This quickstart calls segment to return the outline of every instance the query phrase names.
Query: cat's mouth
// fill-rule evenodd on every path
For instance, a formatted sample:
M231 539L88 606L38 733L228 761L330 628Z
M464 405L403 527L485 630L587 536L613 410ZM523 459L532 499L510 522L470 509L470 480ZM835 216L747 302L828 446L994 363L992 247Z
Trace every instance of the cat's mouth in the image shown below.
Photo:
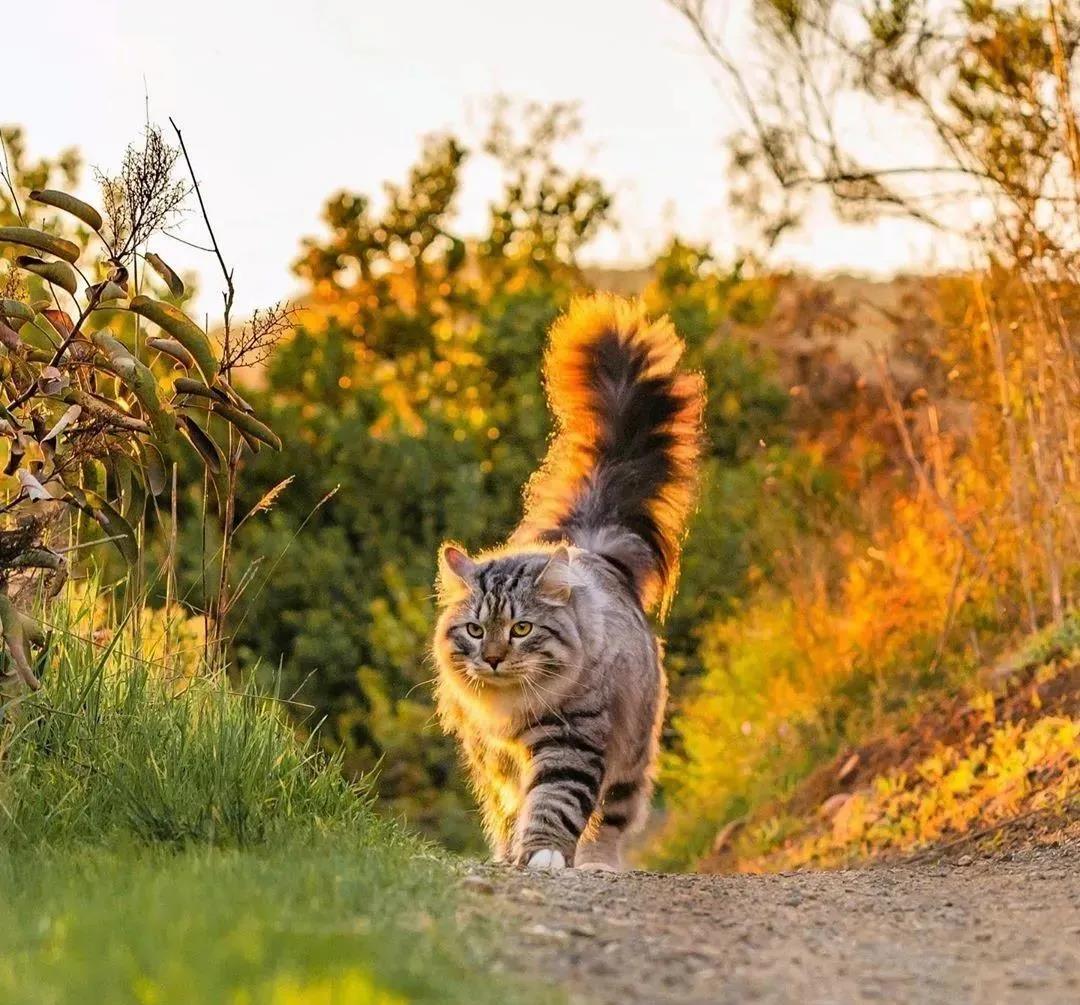
M466 676L470 679L481 684L498 688L503 688L518 685L523 674L515 671L486 671L471 667L466 669Z

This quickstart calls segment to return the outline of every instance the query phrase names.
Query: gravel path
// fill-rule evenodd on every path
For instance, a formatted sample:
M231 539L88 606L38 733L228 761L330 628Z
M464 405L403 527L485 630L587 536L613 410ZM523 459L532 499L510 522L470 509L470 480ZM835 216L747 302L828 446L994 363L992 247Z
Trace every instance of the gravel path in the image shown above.
M762 876L559 873L541 875L479 866L464 882L472 909L497 918L506 935L500 950L503 966L567 988L574 1002L617 1003L878 1003L1080 1003L1080 843L1024 851L1011 857L845 871Z

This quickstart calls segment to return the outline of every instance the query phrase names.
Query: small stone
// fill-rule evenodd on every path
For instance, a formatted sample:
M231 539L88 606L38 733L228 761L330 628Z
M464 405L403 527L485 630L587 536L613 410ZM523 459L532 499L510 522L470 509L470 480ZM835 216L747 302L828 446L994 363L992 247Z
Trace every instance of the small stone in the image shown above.
M460 885L462 889L472 892L486 895L490 895L494 894L495 890L494 884L482 876L471 874L464 877L461 881Z
M595 929L585 924L578 923L570 926L569 931L571 935L589 938L595 937L596 933Z
M569 937L567 932L559 929L553 929L541 924L535 924L524 929L524 934L540 938L556 941L560 941L565 940Z
M517 892L518 899L527 903L541 904L545 902L546 898L538 891L530 887L525 887Z
M973 855L968 854L964 854L957 859L957 865L963 867L970 866L974 861Z

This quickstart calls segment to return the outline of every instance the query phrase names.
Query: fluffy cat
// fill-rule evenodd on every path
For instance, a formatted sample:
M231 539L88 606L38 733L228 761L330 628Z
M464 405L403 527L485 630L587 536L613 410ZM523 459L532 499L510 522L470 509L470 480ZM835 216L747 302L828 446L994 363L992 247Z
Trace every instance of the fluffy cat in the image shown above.
M623 836L642 823L648 808L666 694L660 646L646 615L665 614L677 583L681 537L693 502L700 448L704 387L701 378L678 367L684 347L667 318L650 322L641 303L598 296L575 301L551 331L544 370L556 431L546 459L527 487L525 517L504 547L471 557L457 544L444 544L439 555L439 618L434 638L440 720L461 742L496 859L537 868L621 868Z

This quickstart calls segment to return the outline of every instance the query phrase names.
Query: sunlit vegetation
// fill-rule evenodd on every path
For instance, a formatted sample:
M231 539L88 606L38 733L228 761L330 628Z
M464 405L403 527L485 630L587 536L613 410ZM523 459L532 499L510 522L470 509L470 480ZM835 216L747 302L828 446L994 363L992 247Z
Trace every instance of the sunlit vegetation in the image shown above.
M1005 838L1004 825L1030 818L1050 820L1069 811L1080 783L1080 690L1076 622L1071 621L1002 665L995 688L973 682L956 699L943 699L928 711L822 766L779 807L761 809L741 827L730 830L706 860L707 867L757 871L852 864L872 856L910 854L969 835Z
M913 848L1002 819L1026 806L1061 803L1075 768L1075 705L1045 717L1008 715L997 727L963 718L969 730L940 736L941 748L910 764L900 748L864 790L836 792L814 785L816 769L847 761L873 737L916 729L922 715L961 694L977 705L996 702L974 683L1025 635L1049 625L1062 631L1076 598L1078 375L1076 367L1077 278L1071 234L1076 212L1058 213L1077 193L1076 120L1067 71L1080 23L1074 5L1026 6L885 4L857 11L844 4L762 4L757 25L773 88L743 90L755 127L737 142L736 171L776 199L759 203L773 236L797 220L817 191L831 194L839 211L862 217L891 211L948 227L957 211L993 208L971 235L982 267L965 276L922 281L919 300L887 307L884 335L862 328L828 302L806 305L818 319L823 365L797 381L793 428L798 444L839 478L841 507L794 542L788 561L745 605L702 630L703 679L675 714L678 737L665 766L670 812L654 860L682 865L709 855L726 867L782 867ZM937 159L928 165L860 163L837 119L844 101L924 126ZM708 0L676 3L727 74L739 73L724 56ZM933 178L948 175L962 184L949 200L935 200ZM854 378L839 396L826 388L847 363ZM862 352L836 355L862 334ZM823 835L819 812L833 822Z
M571 109L526 110L519 136L498 117L486 148L469 152L454 138L429 139L405 184L389 186L382 200L344 193L326 204L327 235L308 242L295 270L305 286L297 330L282 345L248 396L283 438L281 454L261 453L250 466L241 510L272 486L294 477L266 519L248 527L236 548L236 578L255 567L254 586L239 605L249 612L235 619L236 654L243 666L281 667L281 690L315 707L308 722L327 716L321 740L356 775L377 768L375 784L384 810L401 813L454 847L475 846L480 830L452 748L434 725L427 646L433 616L432 587L437 546L448 536L475 547L508 533L520 515L522 488L544 450L549 422L540 384L540 358L547 327L574 294L592 288L578 260L581 248L610 217L610 197L598 179L562 170L557 155L575 127ZM727 324L749 324L768 313L772 283L741 278L702 250L675 241L661 256L644 296L655 311L671 310L714 390L708 479L717 489L707 494L685 565L687 585L673 614L672 666L679 675L699 673L693 634L703 612L733 602L750 574L747 533L773 465L785 463L787 395L770 375L768 359L717 329ZM473 238L455 231L454 202L465 157L494 157L505 178L485 233ZM720 553L729 558L723 568L710 560Z

